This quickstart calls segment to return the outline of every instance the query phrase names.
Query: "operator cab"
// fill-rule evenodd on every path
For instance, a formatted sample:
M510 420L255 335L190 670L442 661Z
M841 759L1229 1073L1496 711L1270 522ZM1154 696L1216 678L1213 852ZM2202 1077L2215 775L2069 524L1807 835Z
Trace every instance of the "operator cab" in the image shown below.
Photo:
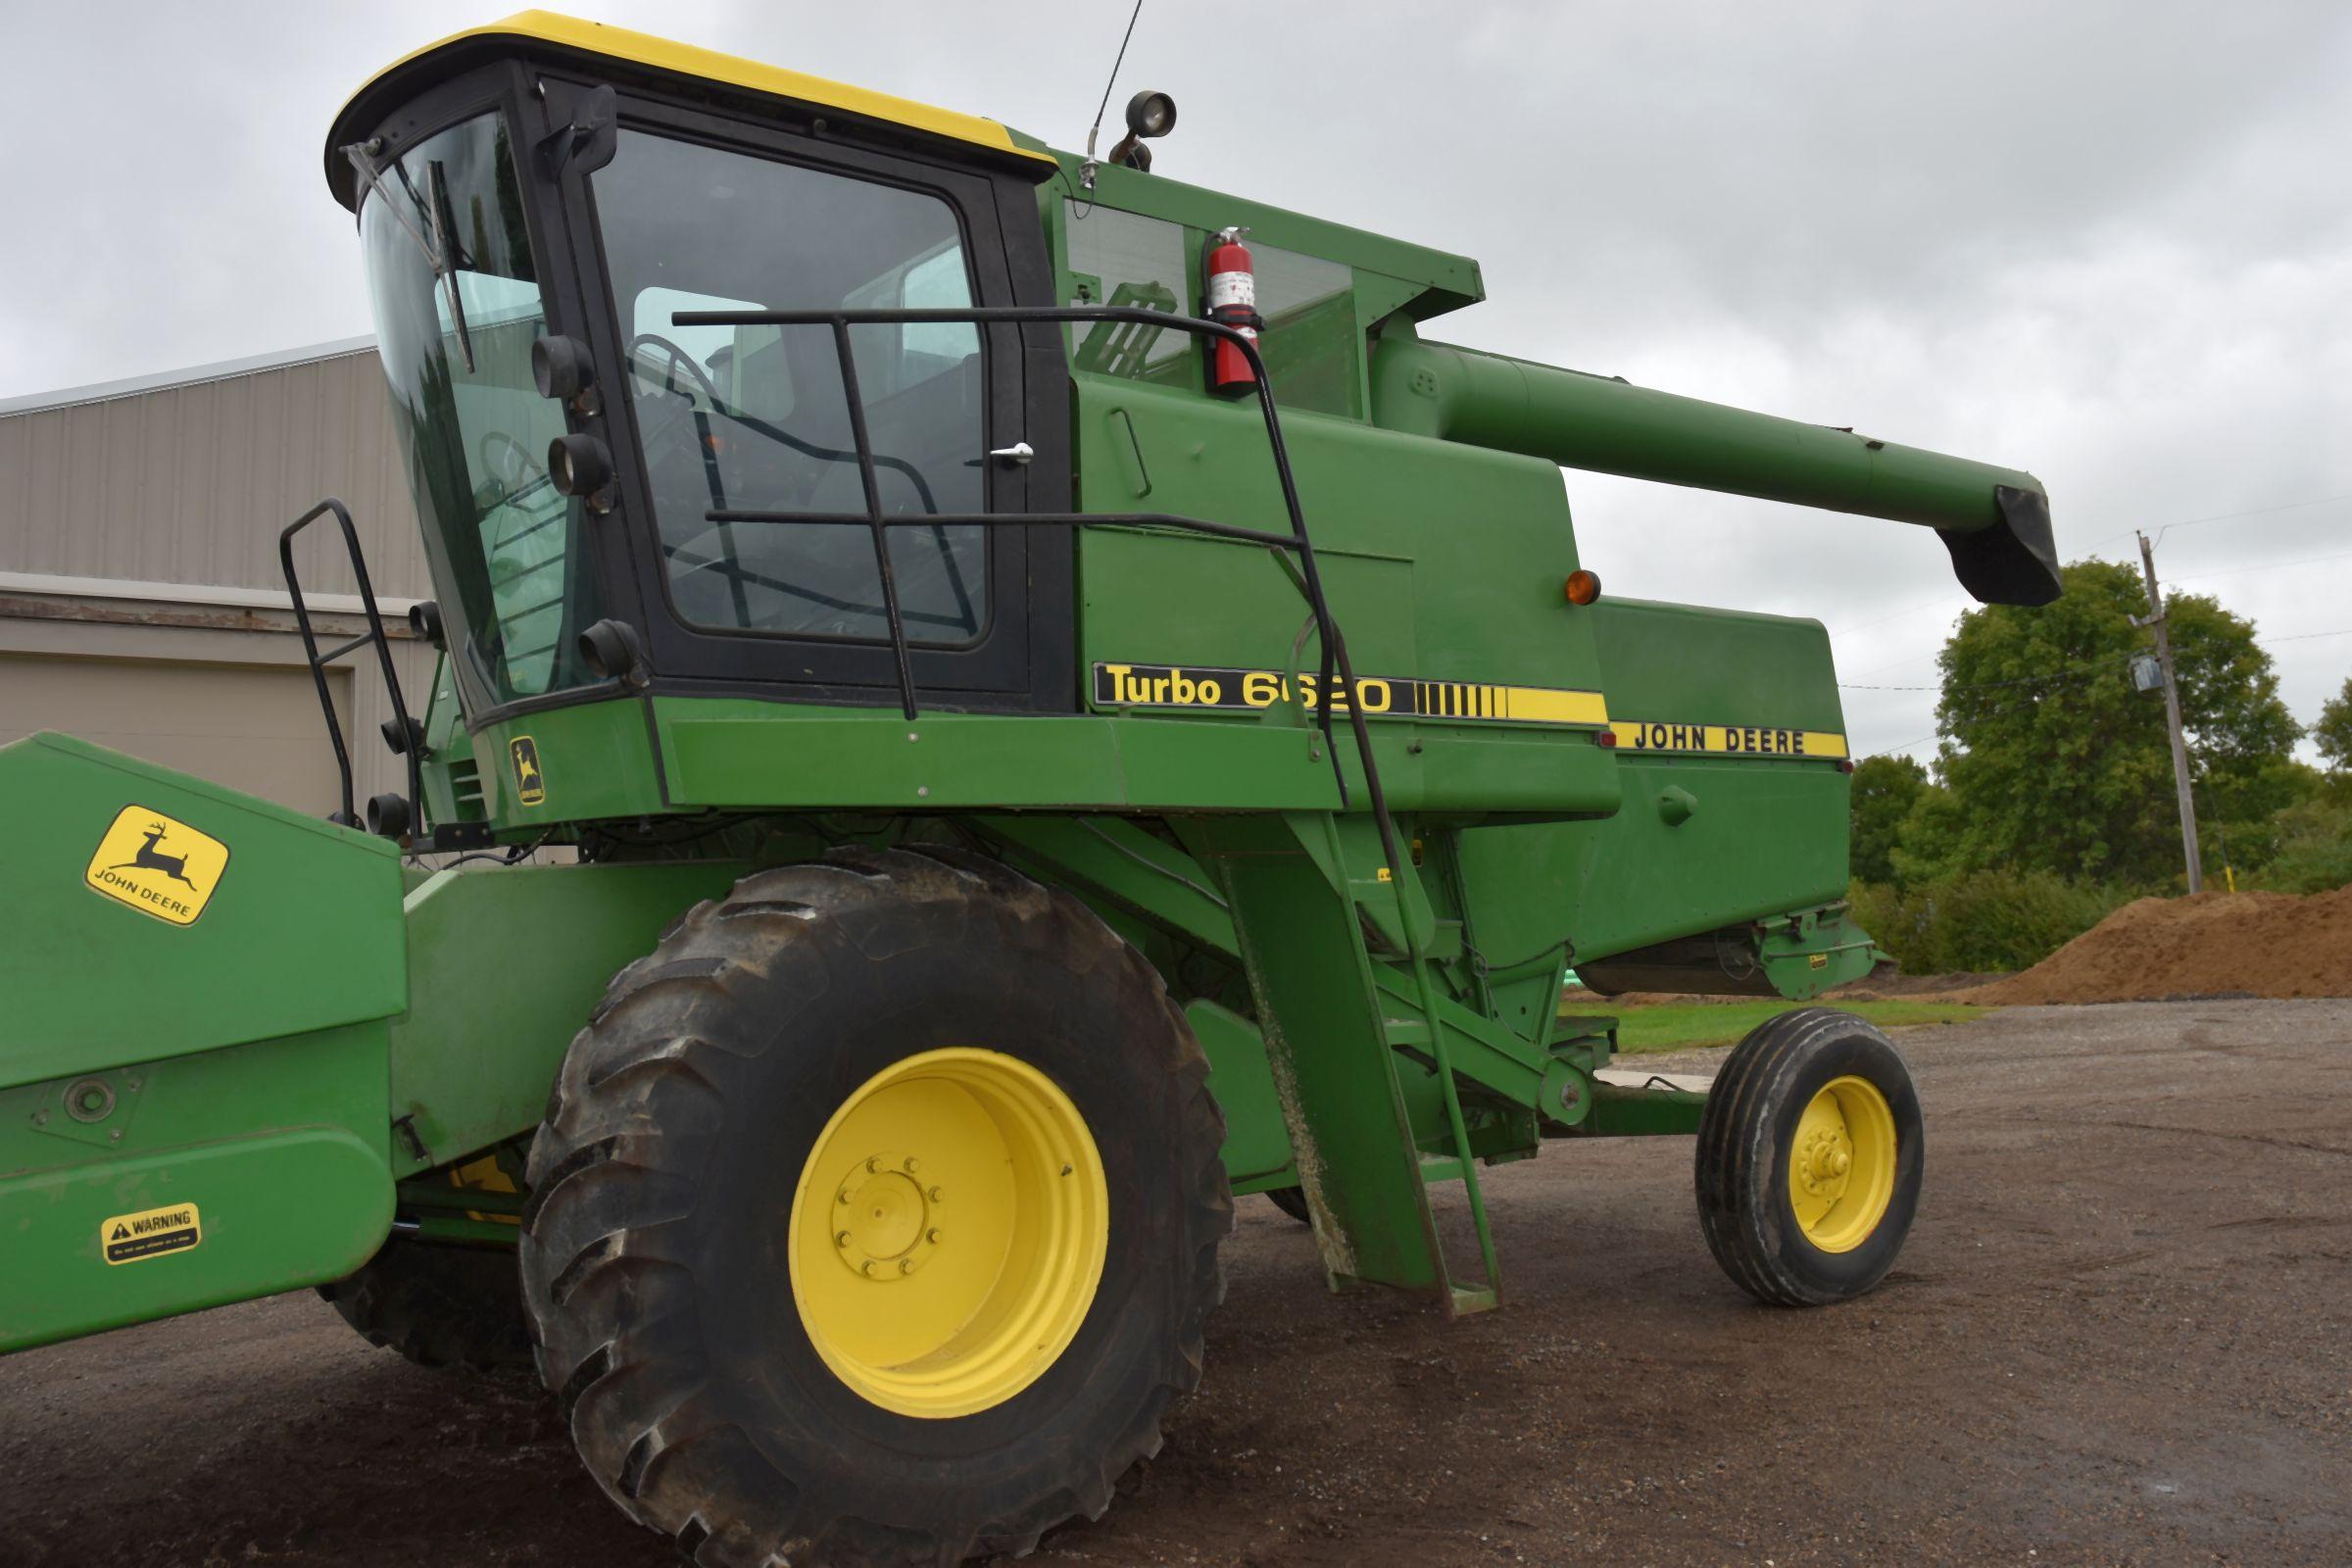
M998 124L589 24L531 12L404 60L366 87L339 116L326 149L329 183L358 220L379 345L467 724L612 694L615 675L665 692L882 706L899 700L899 675L868 508L882 512L912 684L928 708L1067 710L1075 703L1068 530L919 520L1068 509L1068 379L1059 328L1044 323L896 322L833 324L691 324L682 314L970 308L1054 303L1035 186L1056 167ZM643 656L623 670L596 652L614 640ZM858 461L860 412L874 493Z

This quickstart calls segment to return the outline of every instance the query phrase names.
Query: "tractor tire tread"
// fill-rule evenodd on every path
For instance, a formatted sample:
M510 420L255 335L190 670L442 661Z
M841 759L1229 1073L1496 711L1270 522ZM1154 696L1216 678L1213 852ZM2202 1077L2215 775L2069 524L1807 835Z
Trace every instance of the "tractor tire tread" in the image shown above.
M1043 886L987 858L939 845L850 850L747 876L724 898L698 903L674 920L654 953L617 972L567 1054L528 1161L532 1198L523 1271L539 1332L538 1366L598 1484L638 1521L672 1538L682 1555L706 1568L761 1568L774 1561L889 1565L954 1565L979 1546L1024 1555L1048 1529L1074 1515L1100 1516L1120 1474L1156 1451L1168 1402L1199 1385L1206 1318L1224 1295L1215 1253L1234 1217L1220 1157L1224 1120L1207 1087L1208 1062L1156 969L1070 893ZM738 1428L693 1416L701 1375L664 1348L655 1325L693 1312L691 1270L664 1247L664 1227L691 1221L697 1152L725 1105L707 1063L712 1055L750 1057L772 1048L775 1032L748 1030L745 1009L723 1004L771 972L799 942L887 940L891 913L909 903L965 905L954 918L1034 951L1063 943L1086 964L1113 962L1150 990L1168 1022L1189 1145L1206 1152L1186 1192L1188 1233L1199 1237L1190 1292L1146 1398L1076 1472L983 1522L962 1540L845 1514L786 1474Z
M1735 1048L1716 1076L1703 1110L1694 1154L1694 1187L1701 1232L1711 1254L1734 1284L1759 1301L1774 1306L1815 1306L1845 1299L1876 1283L1877 1274L1858 1284L1814 1278L1796 1264L1769 1222L1780 1198L1768 1188L1776 1153L1772 1136L1782 1105L1775 1104L1810 1054L1832 1039L1861 1039L1886 1056L1907 1084L1909 1074L1891 1041L1867 1021L1833 1007L1809 1006L1773 1016L1749 1032ZM1908 1227L1916 1198L1916 1151L1911 1190L1896 1196L1894 1247ZM1916 1124L1906 1134L1917 1140Z

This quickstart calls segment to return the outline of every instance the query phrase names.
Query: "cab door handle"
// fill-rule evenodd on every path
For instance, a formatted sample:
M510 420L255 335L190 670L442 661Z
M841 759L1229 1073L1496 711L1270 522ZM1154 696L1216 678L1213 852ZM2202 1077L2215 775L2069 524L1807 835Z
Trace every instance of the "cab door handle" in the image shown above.
M1019 441L1007 447L989 451L987 456L1009 466L1025 466L1031 462L1035 455L1034 449L1025 441Z

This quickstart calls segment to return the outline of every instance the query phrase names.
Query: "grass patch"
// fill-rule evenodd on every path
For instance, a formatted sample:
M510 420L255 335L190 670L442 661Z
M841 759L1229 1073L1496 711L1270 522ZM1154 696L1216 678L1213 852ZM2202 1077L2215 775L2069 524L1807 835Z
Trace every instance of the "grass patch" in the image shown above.
M1779 1013L1818 1004L1776 1000L1638 1006L1616 1009L1620 1020L1619 1051L1625 1054L1732 1045L1764 1020ZM1948 1024L1965 1021L1993 1009L1981 1005L1898 1001L1829 1003L1884 1028ZM1596 997L1563 1011L1608 1011L1606 999Z

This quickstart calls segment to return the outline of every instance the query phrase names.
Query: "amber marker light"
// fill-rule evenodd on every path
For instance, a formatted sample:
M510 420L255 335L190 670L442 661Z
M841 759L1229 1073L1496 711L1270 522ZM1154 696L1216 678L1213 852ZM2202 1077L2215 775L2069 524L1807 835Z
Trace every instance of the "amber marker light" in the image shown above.
M1596 602L1601 590L1600 578L1592 571L1581 568L1572 572L1565 580L1563 589L1564 597L1569 604L1581 607Z

